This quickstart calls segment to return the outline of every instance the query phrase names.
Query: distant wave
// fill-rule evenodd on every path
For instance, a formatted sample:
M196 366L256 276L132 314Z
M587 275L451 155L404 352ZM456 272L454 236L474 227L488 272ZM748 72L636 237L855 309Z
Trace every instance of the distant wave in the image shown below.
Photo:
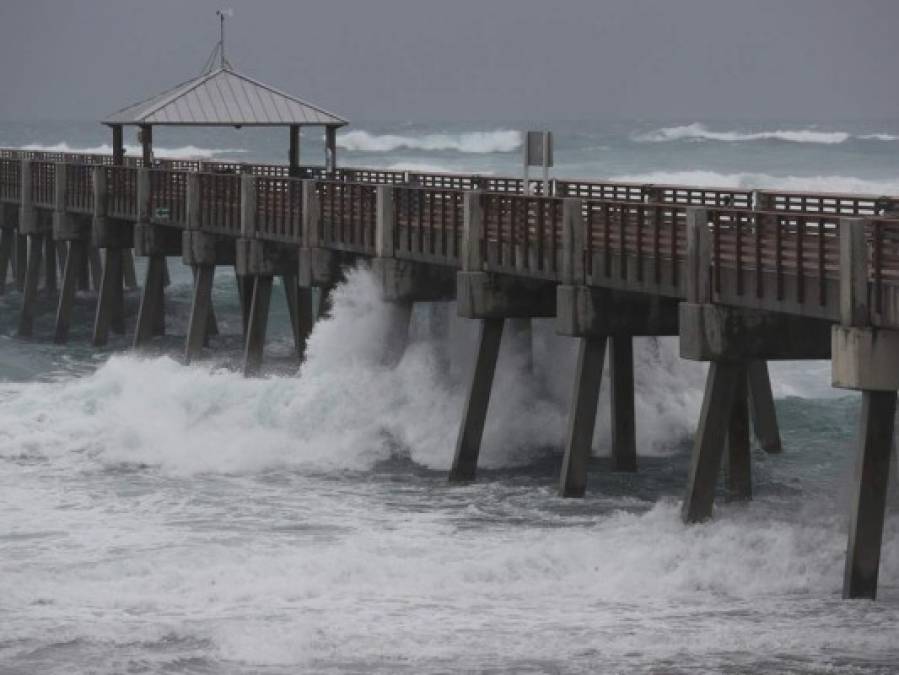
M491 175L493 171L471 171L456 169L452 169L441 165L424 162L409 162L402 161L391 164L387 167L389 170L398 171L405 171L421 173L431 173L448 174L469 175L476 172L480 175Z
M899 140L899 135L890 134L886 133L873 133L871 134L865 134L857 136L858 139L865 140L891 141L895 141Z
M203 148L192 145L188 145L175 148L154 147L154 156L172 159L194 159L198 160L209 159L220 155L246 153L246 150L237 148ZM31 144L22 146L18 149L43 152L77 153L90 154L112 154L112 146L108 144L84 147L70 145L66 142L54 144ZM142 147L138 145L125 144L126 155L139 155Z
M610 176L610 180L630 183L695 186L747 189L775 189L793 191L866 194L875 196L886 195L899 195L899 179L889 180L869 180L858 177L835 175L801 176L777 176L761 173L740 172L736 173L723 173L701 170L683 170L685 171L635 173Z
M854 136L848 132L811 129L778 130L754 132L730 131L714 131L699 123L662 128L651 131L633 134L631 138L637 142L709 141L738 142L773 140L793 143L838 144L854 138L866 140L893 141L899 140L899 136L881 133Z
M337 143L340 147L350 151L373 152L390 152L402 149L432 151L455 151L463 153L488 153L511 152L521 147L522 139L520 132L513 130L501 130L482 132L468 132L453 134L443 133L414 136L388 134L378 135L362 130L355 130L338 135Z

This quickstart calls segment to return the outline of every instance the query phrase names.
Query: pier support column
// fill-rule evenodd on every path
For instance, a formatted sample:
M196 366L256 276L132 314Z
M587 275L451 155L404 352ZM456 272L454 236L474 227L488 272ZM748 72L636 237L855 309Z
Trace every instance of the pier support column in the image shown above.
M185 362L189 363L201 355L202 349L207 342L212 316L212 289L215 269L215 265L195 265L195 279L192 304L187 335L185 353Z
M853 476L851 509L843 586L843 598L876 598L883 529L892 450L899 378L899 331L870 327L872 310L868 305L869 289L867 222L863 219L847 218L840 221L840 324L832 328L832 382L834 386L862 391L862 404L857 437L855 471Z
M24 292L27 268L28 248L28 242L27 235L22 234L20 230L16 236L15 261L15 275L16 287L19 292Z
M635 426L633 339L630 335L614 335L611 339L609 355L609 363L611 387L611 418L612 462L613 469L621 471L636 471L637 465Z
M574 385L571 398L567 437L562 466L559 492L561 497L581 497L585 494L587 469L591 451L607 338L603 337L579 337L579 351Z
M56 245L50 232L44 239L44 277L45 275L44 287L48 295L55 295L57 290L57 264Z
M138 288L134 256L132 249L128 248L123 251L123 274L125 287L130 290L134 290Z
M897 397L896 391L863 391L857 444L852 501L843 588L843 598L869 598L873 600L876 596L888 484L889 480Z
M244 356L244 375L254 375L260 371L263 360L263 355L268 319L270 300L273 280L271 276L257 276L253 285L253 292L246 337Z
M30 160L21 160L20 202L19 213L19 234L27 236L27 253L18 255L19 272L24 273L23 299L18 326L18 336L29 337L33 334L33 324L41 272L45 230L32 201L32 172Z
M698 428L696 432L686 494L682 509L682 517L686 523L701 522L711 517L716 485L721 468L721 461L729 429L734 400L744 368L739 364L713 361L709 368Z
M0 230L0 295L5 294L7 281L10 269L10 263L14 249L15 235L15 230L12 228L5 227Z
M767 364L765 361L753 361L749 363L747 372L748 376L749 399L753 430L761 448L769 454L776 454L782 452L782 445Z
M727 450L725 465L725 482L728 501L743 501L750 500L752 496L751 463L751 452L749 431L747 366L742 366L738 372L730 418L726 444Z
M23 295L22 305L18 327L18 336L23 337L30 337L33 333L33 327L35 308L37 301L43 249L43 235L28 235L28 252L25 283Z
M107 248L104 262L93 333L93 345L100 346L107 344L110 329L119 334L124 333L124 315L122 287L122 265L121 248Z
M141 299L133 345L136 349L145 346L154 335L158 334L160 324L164 324L164 307L162 303L164 296L164 273L165 257L157 255L148 256L146 276Z
M456 446L454 458L449 478L453 483L474 480L492 387L497 359L502 336L504 319L498 318L489 318L481 321L477 352Z
M236 273L235 276L237 287L242 327L242 336L246 339L254 286L255 278L251 276Z
M54 340L57 344L63 344L67 342L78 280L84 259L87 242L83 240L72 240L69 244L69 249L66 255L61 289L57 309Z

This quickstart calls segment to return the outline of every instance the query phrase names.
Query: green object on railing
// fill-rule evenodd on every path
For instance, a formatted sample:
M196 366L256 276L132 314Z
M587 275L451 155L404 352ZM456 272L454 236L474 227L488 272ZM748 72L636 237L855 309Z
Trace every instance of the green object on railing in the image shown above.
M154 220L169 220L171 216L170 213L170 209L167 207L157 207L154 211Z

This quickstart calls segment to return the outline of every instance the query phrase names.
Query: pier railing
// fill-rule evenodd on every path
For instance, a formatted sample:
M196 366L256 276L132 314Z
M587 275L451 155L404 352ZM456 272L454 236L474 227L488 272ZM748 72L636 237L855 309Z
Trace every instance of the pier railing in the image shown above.
M90 214L96 206L95 170L102 172L106 217L184 228L192 216L201 230L226 237L242 237L242 179L251 179L254 214L250 236L286 245L303 246L305 181L312 181L317 245L372 257L378 252L379 194L389 188L391 220L393 257L460 268L465 257L466 194L475 194L481 220L478 243L482 270L557 282L562 280L563 208L566 199L576 200L583 228L584 283L684 298L688 208L703 208L711 240L711 289L716 302L770 308L825 318L838 317L839 235L842 222L849 217L865 221L872 312L899 322L899 218L895 217L899 200L878 196L622 184L598 181L553 181L545 197L539 179L531 182L532 195L522 195L523 181L519 178L346 168L331 173L320 167L303 167L300 177L288 177L284 166L172 160L169 167L140 168L134 163L112 166L104 156L82 156L79 162L55 162L67 154L0 151L0 200L15 205L24 199L35 209ZM188 187L193 182L198 193L195 216L190 214Z
M199 213L200 229L208 233L236 237L240 236L241 226L241 189L240 176L233 173L200 173L197 178L199 197L201 207Z
M584 222L586 229L585 271L588 282L597 285L622 285L637 284L656 287L667 295L680 295L682 291L682 263L686 249L686 232L685 227L686 207L626 202L605 201L601 202L584 202Z
M459 260L463 226L463 191L459 189L420 187L398 187L393 190L394 240L394 249L396 257L426 261L438 264L456 266Z
M187 172L152 169L149 172L149 216L150 222L175 225L183 227L187 226Z
M65 164L65 206L67 210L80 213L92 213L94 208L93 166L84 164Z
M255 177L256 195L256 214L255 221L257 238L290 244L298 244L301 240L303 220L302 181L295 178Z
M0 158L0 200L10 202L18 202L20 199L21 175L21 163L18 159Z
M349 183L338 181L317 181L321 240L329 247L340 250L372 255L375 250L377 196L377 186L373 184L359 183Z
M136 220L138 213L138 171L136 167L118 166L106 166L107 212L109 216L125 219Z

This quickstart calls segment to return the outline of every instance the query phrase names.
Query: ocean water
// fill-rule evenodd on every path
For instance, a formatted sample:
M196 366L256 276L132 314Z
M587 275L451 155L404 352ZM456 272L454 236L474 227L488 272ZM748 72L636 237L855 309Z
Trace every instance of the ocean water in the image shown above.
M214 300L221 332L208 359L188 368L179 363L189 308L190 274L173 258L166 306L169 335L140 357L118 336L102 351L87 346L93 297L80 294L69 346L51 344L52 300L44 299L32 341L14 337L20 298L14 291L0 298L0 673L630 673L899 673L899 491L892 480L877 602L840 600L858 397L831 388L828 362L773 364L772 375L785 450L779 457L753 450L754 500L748 504L717 503L715 520L699 526L682 526L678 513L704 381L704 366L678 359L676 339L636 340L638 474L610 472L607 387L603 387L586 499L562 501L555 493L575 358L574 341L554 335L552 322L535 321L533 373L520 342L504 340L476 484L450 487L447 481L476 327L455 315L451 304L416 306L410 346L394 368L382 364L392 316L364 268L352 270L336 294L333 316L317 325L303 366L294 364L281 288L276 289L264 376L247 380L234 371L241 352L234 276L223 270L215 279ZM899 195L899 121L818 125L800 122L761 125L685 122L556 123L555 175L711 185L768 186ZM517 174L521 128L540 125L358 123L340 138L340 162L353 165ZM158 155L280 161L287 134L245 129L216 131L158 130ZM93 123L0 123L0 146L108 151L106 130ZM312 135L303 140L303 162L318 163L322 142ZM132 324L138 297L127 294Z

